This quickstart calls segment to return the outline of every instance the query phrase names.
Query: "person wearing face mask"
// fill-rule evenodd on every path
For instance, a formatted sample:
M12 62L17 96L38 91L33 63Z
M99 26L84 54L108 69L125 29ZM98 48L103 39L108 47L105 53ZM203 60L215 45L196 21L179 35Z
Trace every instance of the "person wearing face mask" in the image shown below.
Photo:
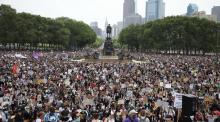
M146 109L145 111L144 109L140 111L139 120L139 122L150 122L150 121L146 114Z

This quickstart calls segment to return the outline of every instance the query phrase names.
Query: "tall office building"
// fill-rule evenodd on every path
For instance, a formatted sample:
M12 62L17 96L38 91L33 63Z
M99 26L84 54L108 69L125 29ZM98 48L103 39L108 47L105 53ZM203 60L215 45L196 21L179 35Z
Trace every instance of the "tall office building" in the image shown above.
M138 6L137 0L135 0L135 13L137 13L137 4Z
M164 18L165 16L165 2L164 4L163 0L148 0L146 3L146 16L145 14L146 18L146 21L151 21Z
M106 17L105 24L105 30L106 30L109 23L108 22L107 18Z
M209 15L205 13L207 12L203 11L200 11L195 13L190 17L196 17L209 20L212 21L217 22L217 17L214 15Z
M127 26L134 24L132 25L142 24L142 16L138 14L134 14L134 15L127 16L124 21L124 27L129 27Z
M220 6L214 6L212 9L212 15L217 17L217 21L220 22Z
M135 1L133 0L124 0L123 9L123 23L125 19L128 15L129 16L136 14L135 13Z
M193 14L198 12L198 6L195 4L190 3L187 8L187 14L185 15L190 16L194 15Z
M114 24L112 27L112 37L114 38L118 38L118 37L120 33L123 28L123 22L119 21L121 22L117 22L117 24Z
M102 36L102 32L101 28L98 27L98 22L92 22L91 21L90 26L97 35L98 36L102 37L100 36Z

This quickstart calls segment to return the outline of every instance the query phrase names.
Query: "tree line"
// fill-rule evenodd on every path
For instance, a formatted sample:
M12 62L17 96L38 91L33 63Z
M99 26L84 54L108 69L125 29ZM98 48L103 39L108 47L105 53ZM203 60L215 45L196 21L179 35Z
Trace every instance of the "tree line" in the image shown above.
M34 15L27 13L17 13L16 10L7 5L2 4L0 7L0 49L22 49L35 50L39 50L58 49L56 50L65 49L79 49L84 47L95 42L96 40L96 35L94 31L86 24L80 21L73 20L69 18L63 17L58 18L54 19L50 18L42 17L38 15Z
M206 19L202 19L195 17L173 16L162 19L154 21L141 25L132 25L122 30L119 36L119 41L121 45L125 45L129 50L136 51L151 52L171 54L171 53L176 54L203 54L212 52L216 52L218 49L218 41L220 36L218 36L220 31L220 24L213 21L210 21Z

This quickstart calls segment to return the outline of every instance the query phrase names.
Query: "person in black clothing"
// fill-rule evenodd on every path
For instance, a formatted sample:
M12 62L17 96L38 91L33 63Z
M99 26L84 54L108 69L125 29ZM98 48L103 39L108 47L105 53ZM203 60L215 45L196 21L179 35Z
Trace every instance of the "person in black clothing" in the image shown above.
M180 119L180 122L192 122L191 118L186 116L184 117L181 118L183 119Z
M214 122L220 122L220 117L219 117L215 119Z
M66 107L61 113L61 115L60 119L64 122L68 121L69 119L69 115L68 117L69 113L69 111Z
M23 122L24 120L24 118L21 107L17 112L15 116L15 121L18 122Z

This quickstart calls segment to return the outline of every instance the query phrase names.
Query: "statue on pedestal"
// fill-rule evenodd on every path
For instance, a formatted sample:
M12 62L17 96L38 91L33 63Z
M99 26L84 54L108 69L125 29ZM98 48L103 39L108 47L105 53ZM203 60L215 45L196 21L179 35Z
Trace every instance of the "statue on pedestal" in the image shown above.
M112 27L109 25L111 24L109 24L106 29L107 37L107 38L111 38Z
M107 36L104 44L103 54L106 55L111 56L109 55L114 55L114 51L113 44L111 36L112 31L112 27L109 25L111 24L109 24L106 29Z

